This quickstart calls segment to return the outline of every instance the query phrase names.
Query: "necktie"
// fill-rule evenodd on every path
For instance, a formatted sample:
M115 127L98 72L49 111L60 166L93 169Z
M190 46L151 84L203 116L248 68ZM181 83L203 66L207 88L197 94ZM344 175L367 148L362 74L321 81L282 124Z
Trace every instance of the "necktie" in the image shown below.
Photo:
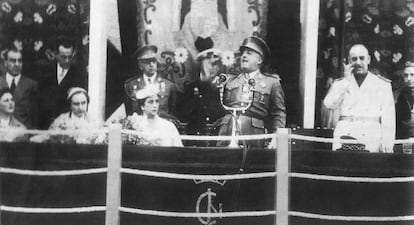
M148 78L148 84L151 84L151 80L152 79Z
M16 86L15 79L13 78L10 88L13 93L14 93L14 92L16 88Z

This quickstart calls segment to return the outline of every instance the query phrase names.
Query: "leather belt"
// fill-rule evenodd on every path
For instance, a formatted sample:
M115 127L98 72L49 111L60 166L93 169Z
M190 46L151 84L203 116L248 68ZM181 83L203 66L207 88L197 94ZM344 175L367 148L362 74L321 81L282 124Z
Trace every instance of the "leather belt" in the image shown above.
M341 121L345 121L352 122L359 121L376 122L380 122L380 118L378 117L361 116L340 116L339 119Z

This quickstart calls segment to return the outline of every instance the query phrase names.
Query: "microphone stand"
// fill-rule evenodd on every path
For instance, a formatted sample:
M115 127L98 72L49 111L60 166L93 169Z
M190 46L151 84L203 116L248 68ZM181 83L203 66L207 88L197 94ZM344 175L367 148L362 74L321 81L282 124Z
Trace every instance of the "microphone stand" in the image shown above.
M228 80L228 75L226 74L220 74L219 79L219 86L218 84L220 98L220 102L222 106L226 111L231 112L232 116L232 127L231 138L230 144L227 146L231 148L236 148L241 147L238 145L237 132L238 122L240 125L239 117L241 113L243 113L250 108L253 102L254 92L255 80L252 78L248 79L248 83L244 85L248 85L248 100L247 104L244 106L242 104L247 102L243 102L245 94L244 87L246 86L243 86L242 91L242 103L240 107L232 107L225 105L223 101L224 91L224 87Z

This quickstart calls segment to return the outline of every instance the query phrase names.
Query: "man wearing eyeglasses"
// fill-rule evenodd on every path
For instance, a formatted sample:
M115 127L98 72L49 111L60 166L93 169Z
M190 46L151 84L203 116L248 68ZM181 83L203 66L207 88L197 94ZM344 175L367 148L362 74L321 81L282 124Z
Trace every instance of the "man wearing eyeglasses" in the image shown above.
M389 153L393 151L393 141L395 137L395 109L393 95L390 81L382 76L373 74L368 70L371 58L367 49L363 44L356 44L350 48L348 58L348 64L344 66L344 75L342 78L335 80L327 95L324 100L325 106L330 109L339 110L340 117L334 131L334 139L356 139L362 143L355 144L341 144L339 141L333 144L333 149L367 150L371 152L384 152Z
M81 68L78 64L75 64L75 57L77 52L75 48L75 45L71 39L62 37L57 40L55 56L56 62L51 64L43 73L39 73L38 77L39 87L41 95L40 108L41 111L39 127L46 130L56 117L65 112L69 111L68 104L66 104L66 98L68 90L73 87L80 87L86 89L87 87L87 76L85 70Z
M0 77L0 88L11 88L15 102L15 111L14 115L18 121L22 122L27 128L36 128L38 120L38 86L37 82L23 75L22 74L23 60L21 51L15 47L11 47L5 52L4 57L4 62L6 73Z
M125 107L127 115L131 115L136 111L139 115L142 111L138 105L136 94L138 91L149 85L156 85L159 90L159 116L170 120L174 122L178 121L176 118L176 97L177 93L175 84L173 82L158 74L157 59L156 57L157 53L157 47L153 45L148 45L140 48L132 55L137 61L140 72L125 82L124 87L126 95L125 100Z

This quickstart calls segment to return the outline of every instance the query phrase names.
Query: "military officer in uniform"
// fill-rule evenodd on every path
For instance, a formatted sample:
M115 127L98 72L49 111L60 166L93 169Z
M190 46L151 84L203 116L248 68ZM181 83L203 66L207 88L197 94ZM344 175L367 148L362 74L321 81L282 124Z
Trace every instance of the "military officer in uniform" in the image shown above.
M327 95L324 100L325 106L330 109L339 110L340 117L334 131L334 139L338 139L333 145L333 149L367 150L371 152L392 152L393 145L393 141L395 137L395 109L392 90L390 81L382 76L371 73L368 69L370 62L370 56L367 49L364 45L358 44L351 47L349 52L348 59L349 64L344 66L344 75L342 78L335 80ZM348 139L350 138L360 140L362 145L346 144L339 144L339 139Z
M279 76L274 74L266 74L261 71L266 57L270 55L270 50L265 41L258 37L253 36L245 39L240 47L241 56L240 65L242 73L238 75L229 77L224 87L224 95L223 103L228 106L233 107L239 107L249 103L246 102L252 101L251 107L238 117L237 128L238 133L242 135L259 134L263 134L267 132L272 133L279 128L285 127L286 117L286 111L284 99L284 93L281 86ZM232 115L228 114L223 118L219 132L219 135L230 135L232 130ZM264 140L250 141L246 144L250 147L264 147ZM268 146L270 148L276 148L276 139L273 139ZM253 95L252 99L249 98L249 89L253 88ZM223 142L219 142L218 145L223 145Z
M211 38L201 39L203 38L198 38L195 45L200 52L197 54L196 58L199 63L200 68L195 76L195 80L184 87L184 93L179 105L181 118L180 120L188 123L186 130L188 134L205 135L217 135L218 131L216 128L219 119L223 117L225 113L224 109L220 103L218 87L218 74L222 71L221 54L221 50L213 48L214 43ZM209 142L194 142L194 144L202 146L216 145L215 143Z
M176 87L173 82L157 74L157 61L156 57L157 51L157 47L152 45L147 45L137 50L132 56L137 59L139 68L142 72L129 79L124 83L124 87L126 95L125 102L125 106L127 115L130 115L135 112L139 114L142 113L137 101L136 93L140 90L147 86L152 85L158 86L160 99L159 116L176 122L175 114L176 116Z

